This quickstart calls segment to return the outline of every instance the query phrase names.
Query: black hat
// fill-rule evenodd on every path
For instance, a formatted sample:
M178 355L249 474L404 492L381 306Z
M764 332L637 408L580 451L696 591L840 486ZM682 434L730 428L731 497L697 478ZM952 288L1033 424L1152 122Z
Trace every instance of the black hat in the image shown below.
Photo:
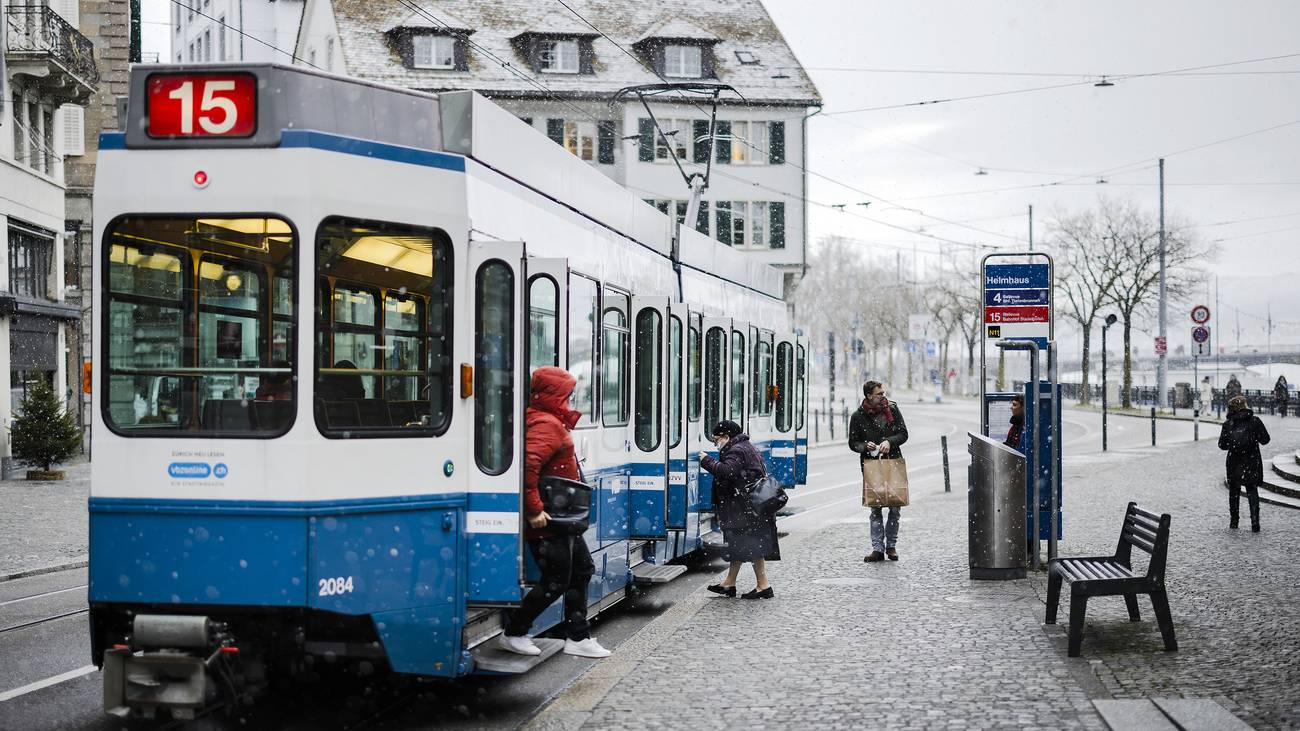
M721 420L714 428L712 432L712 437L725 436L729 438L733 438L742 433L742 428L736 422L728 420Z

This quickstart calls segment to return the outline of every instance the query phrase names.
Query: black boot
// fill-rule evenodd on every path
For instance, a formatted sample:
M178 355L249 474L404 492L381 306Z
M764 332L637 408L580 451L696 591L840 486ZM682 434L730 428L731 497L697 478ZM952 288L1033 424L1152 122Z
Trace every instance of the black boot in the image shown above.
M1230 529L1237 529L1239 524L1239 496L1236 494L1230 494L1229 504L1230 516Z
M1252 532L1260 532L1261 528L1260 523L1260 508L1257 500L1252 500L1250 506L1251 528Z

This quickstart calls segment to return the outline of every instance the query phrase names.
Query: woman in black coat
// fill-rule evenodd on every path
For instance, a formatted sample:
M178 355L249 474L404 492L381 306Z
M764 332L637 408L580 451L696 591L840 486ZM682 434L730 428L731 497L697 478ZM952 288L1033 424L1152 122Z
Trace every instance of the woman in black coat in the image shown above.
M1227 451L1226 463L1227 479L1229 490L1230 528L1238 528L1240 490L1245 487L1249 504L1252 532L1260 531L1258 486L1263 482L1263 466L1259 446L1268 444L1271 438L1264 424L1249 408L1245 396L1237 395L1228 400L1228 413L1219 438L1219 448Z
M864 400L861 406L851 417L848 436L850 450L861 453L861 461L871 458L902 459L900 447L908 438L908 430L897 404L888 400L882 384L877 381L868 381L864 386ZM864 562L878 562L886 559L899 560L896 545L901 508L889 507L887 523L880 507L872 507L870 517L870 535L872 551L864 557Z
M726 578L720 583L706 587L711 591L729 597L736 597L736 583L742 564L752 562L757 584L755 589L742 595L746 599L769 599L775 594L767 579L765 561L780 559L775 516L756 514L749 508L747 486L766 474L764 461L740 426L732 421L723 420L714 428L712 437L720 452L717 460L700 451L700 467L714 476L713 497L727 547L730 565Z

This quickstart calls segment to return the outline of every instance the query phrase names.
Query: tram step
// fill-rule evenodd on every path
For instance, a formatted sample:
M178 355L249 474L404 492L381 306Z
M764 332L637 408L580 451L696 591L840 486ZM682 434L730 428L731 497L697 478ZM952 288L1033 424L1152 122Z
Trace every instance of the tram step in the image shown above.
M462 646L466 649L472 649L499 634L502 628L502 612L496 608L467 608L465 623L462 632Z
M687 567L683 565L656 565L643 563L634 567L632 571L634 582L638 584L659 584L669 582L687 571Z
M475 673L482 674L513 675L524 674L564 648L564 640L545 638L534 638L534 642L541 651L541 655L531 656L522 655L500 649L495 643L486 643L470 651L475 663Z

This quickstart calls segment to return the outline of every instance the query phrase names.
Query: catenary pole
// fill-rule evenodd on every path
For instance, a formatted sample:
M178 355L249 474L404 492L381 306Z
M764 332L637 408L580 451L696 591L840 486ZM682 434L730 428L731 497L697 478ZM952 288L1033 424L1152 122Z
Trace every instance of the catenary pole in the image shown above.
M1166 281L1166 247L1164 173L1164 160L1162 157L1159 161L1159 312L1159 337L1166 347L1158 355L1157 385L1159 406L1163 408L1167 406L1166 383L1167 379L1167 304Z
M1032 252L1034 248L1033 235L1033 207L1031 203L1028 207L1028 250Z

